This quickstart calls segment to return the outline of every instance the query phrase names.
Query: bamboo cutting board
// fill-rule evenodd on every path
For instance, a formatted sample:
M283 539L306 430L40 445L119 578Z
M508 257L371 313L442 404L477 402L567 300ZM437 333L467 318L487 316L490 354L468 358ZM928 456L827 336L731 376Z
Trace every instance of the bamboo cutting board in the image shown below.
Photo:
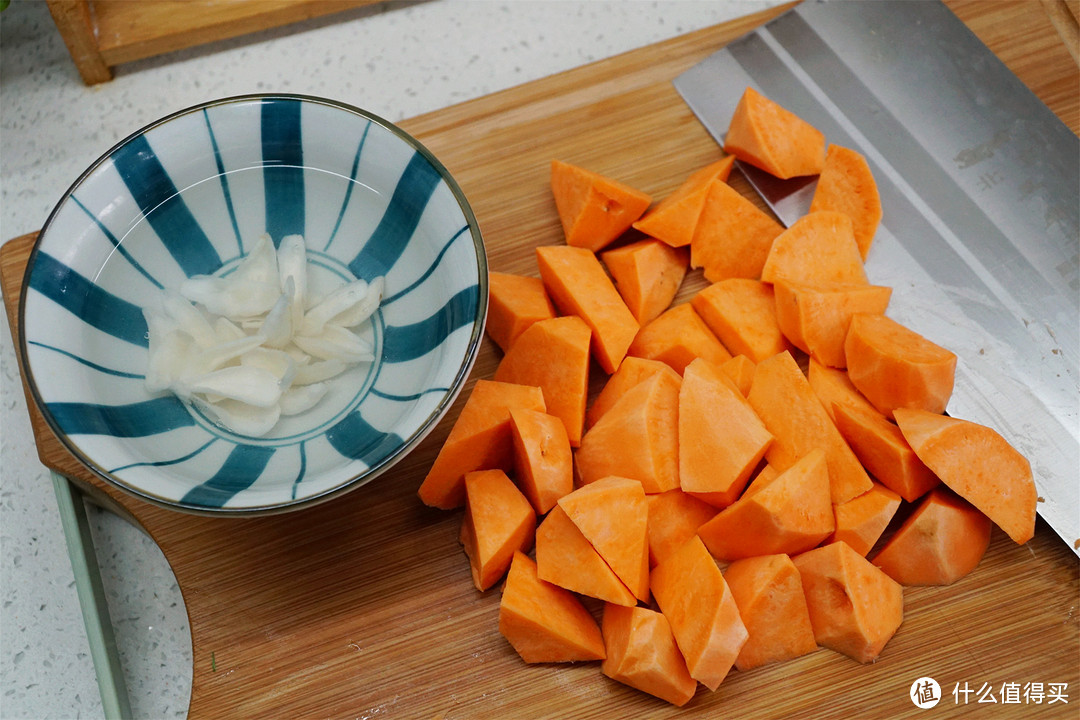
M373 483L323 505L285 515L247 519L217 519L185 515L144 504L94 480L63 450L31 404L31 419L43 464L88 485L97 498L140 523L162 548L182 589L190 619L194 666L190 717L377 717L473 719L717 717L718 712L741 718L921 717L908 695L913 681L927 675L939 681L943 691L938 717L1075 717L1080 695L1080 581L1076 556L1040 521L1034 540L1018 547L996 528L990 549L976 572L949 587L905 590L906 620L877 662L865 667L824 648L795 661L729 676L714 694L702 688L682 710L607 679L595 663L561 666L525 666L497 631L499 590L477 593L457 539L461 513L432 510L418 502L415 492L475 379L492 375L500 355L486 340L468 384L448 418L409 457ZM719 156L719 150L670 85L671 79L729 41L778 13L782 8L694 33L402 123L440 158L459 181L480 220L492 270L536 275L533 246L562 241L547 183L550 159L559 158L613 175L662 198L691 172ZM1028 3L949 2L958 13L1072 129L1077 131L1077 65L1046 15ZM0 251L4 295L14 332L21 277L34 237L12 239ZM1012 683L1065 683L1069 703L1002 704L1002 691ZM680 294L683 301L705 284L694 272ZM992 709L979 702L989 687L998 701Z

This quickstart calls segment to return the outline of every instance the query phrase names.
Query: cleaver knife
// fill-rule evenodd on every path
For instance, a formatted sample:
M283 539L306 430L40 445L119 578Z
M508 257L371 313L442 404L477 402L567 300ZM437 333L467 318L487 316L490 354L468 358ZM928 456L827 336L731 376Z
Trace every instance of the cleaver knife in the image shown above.
M947 413L993 427L1030 460L1039 496L1038 514L1080 555L1080 168L1080 141L942 2L808 0L729 45L674 79L675 89L720 144L741 94L749 85L823 131L828 141L859 151L867 159L880 191L884 214L865 265L870 282L894 288L888 315L958 354L955 387ZM813 178L780 180L744 164L739 168L787 226L807 212L814 188Z

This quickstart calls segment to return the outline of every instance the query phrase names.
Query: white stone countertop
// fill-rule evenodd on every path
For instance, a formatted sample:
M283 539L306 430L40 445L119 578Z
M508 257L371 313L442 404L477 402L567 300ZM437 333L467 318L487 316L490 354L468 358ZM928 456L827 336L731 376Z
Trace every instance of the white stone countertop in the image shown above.
M359 106L395 122L779 4L776 0L588 0L430 0L426 2L393 2L121 66L112 82L88 88L81 81L42 0L14 0L0 15L0 242L39 229L61 195L85 168L125 136L168 113L212 99L251 92L293 92L323 96ZM37 460L8 323L0 318L0 689L0 718L101 718L103 711L50 476ZM112 514L90 508L91 523L133 711L140 718L186 717L191 679L191 649L183 598L159 549L143 533Z

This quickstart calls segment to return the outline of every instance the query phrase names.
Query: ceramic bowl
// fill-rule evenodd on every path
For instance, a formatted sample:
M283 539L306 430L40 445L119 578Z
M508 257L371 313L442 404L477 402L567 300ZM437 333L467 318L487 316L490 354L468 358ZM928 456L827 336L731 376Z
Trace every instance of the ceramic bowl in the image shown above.
M175 113L133 134L95 162L64 195L43 227L27 266L20 309L20 349L27 383L48 424L70 452L101 479L150 502L191 512L243 515L295 509L336 496L382 474L420 442L447 411L467 378L481 340L487 305L487 268L482 238L470 206L454 179L432 154L401 128L360 109L320 98L290 95L259 95L222 99ZM324 399L305 413L283 418L265 435L251 438L223 428L197 406L170 393L147 390L148 328L143 309L193 275L227 275L264 232L276 243L292 233L305 237L309 283L332 288L352 279L385 278L384 299L363 330L376 358L333 378Z

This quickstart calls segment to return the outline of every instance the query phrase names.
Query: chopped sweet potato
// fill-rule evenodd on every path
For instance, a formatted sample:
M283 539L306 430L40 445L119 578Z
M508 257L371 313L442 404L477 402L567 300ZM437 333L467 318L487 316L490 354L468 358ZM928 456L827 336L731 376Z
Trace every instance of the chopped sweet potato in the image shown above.
M699 537L694 537L652 570L651 587L658 606L669 622L677 644L685 659L690 675L714 692L731 669L748 636L732 594L718 566Z
M605 372L612 373L619 366L640 326L615 288L598 258L588 249L564 246L544 246L536 248L539 271L545 287L557 309L564 315L578 315L592 330L592 353Z
M790 353L785 352L774 356L757 365L752 386L747 399L774 439L766 453L766 460L782 472L814 449L821 448L825 453L829 471L832 503L838 504L870 490L871 482L865 470L840 434Z
M722 561L730 561L761 555L798 553L815 547L835 530L833 510L830 500L828 471L823 451L815 449L786 470L763 482L756 482L752 489L698 529L698 535L714 557Z
M988 517L947 488L939 487L929 493L872 560L873 564L902 585L949 585L970 573L979 564L989 545L993 523Z
M647 495L648 507L648 528L650 566L654 567L661 562L695 535L700 526L715 516L718 511L715 507L679 489L674 489L663 493Z
M558 418L547 413L521 408L510 411L513 452L513 465L518 485L538 515L544 515L554 506L559 498L573 491L573 456L564 423Z
M474 583L478 590L485 591L501 579L508 569L515 551L529 552L535 538L536 514L526 498L502 470L482 470L465 474L466 507L461 526L460 540L469 559Z
M845 370L826 366L811 357L808 361L807 378L812 389L830 416L835 422L834 405L839 403L849 407L877 412L873 405L857 390L851 382Z
M678 399L680 383L667 374L659 373L646 379L626 392L585 434L575 456L577 475L583 485L611 476L624 477L640 481L647 493L658 493L679 487L678 466Z
M914 408L936 413L944 412L953 389L957 355L885 315L875 314L857 314L852 319L845 342L845 353L849 378L856 388L881 412L891 418L896 408Z
M678 425L679 451L679 473L681 489L718 508L727 507L738 498L762 459L773 438L744 397L727 375L707 360L698 358L686 366L679 394Z
M481 379L476 382L442 447L418 490L419 497L427 505L449 510L462 506L465 500L464 474L475 470L488 469L512 470L513 452L510 425L510 408L521 408L546 411L543 394L540 388Z
M703 268L704 277L712 282L734 277L756 278L760 276L774 239L785 230L781 224L725 182L715 181L711 184L691 245L691 268Z
M551 167L551 187L559 217L563 227L566 242L569 246L585 248L591 251L599 251L624 233L650 206L652 199L650 195L619 181L596 172L563 161L553 160Z
M803 553L792 558L801 578L816 642L862 663L869 663L877 658L903 621L903 594L901 586L841 540Z
M638 599L647 602L649 598L648 534L647 529L648 507L644 490L639 481L615 476L602 479L579 488L559 500L559 505L620 579Z
M752 383L755 366L754 362L745 356L740 354L735 356L721 365L721 370L730 377L744 397L748 394Z
M751 557L733 562L725 569L724 574L748 633L748 639L735 661L736 668L741 671L802 656L816 650L817 646L799 573L789 556L784 553Z
M565 316L535 322L523 332L503 357L494 374L495 381L540 387L543 393L547 412L559 418L564 423L570 444L573 448L579 444L583 430L589 377L591 329L577 316Z
M609 271L619 293L639 324L644 325L658 316L670 306L679 289L688 269L689 251L684 248L675 248L658 240L648 238L602 252L600 258Z
M602 660L606 655L600 628L591 614L573 593L538 578L535 564L525 553L517 552L514 556L502 592L499 611L499 631L526 663L540 663Z
M825 365L838 368L846 367L844 344L852 316L858 313L883 315L891 298L892 288L862 283L806 283L789 280L777 280L774 284L776 321L780 330L791 343Z
M505 352L523 331L534 322L555 317L555 310L539 278L495 272L489 272L489 297L488 312L485 329L493 341Z
M622 605L635 606L638 600L612 570L561 507L556 505L541 522L536 532L536 562L538 578L582 595Z
M826 543L841 540L848 544L854 551L865 557L874 546L899 508L902 499L899 495L880 483L874 483L873 487L865 493L844 503L833 506L836 529Z
M658 317L641 328L629 348L628 355L665 362L681 375L686 365L696 358L704 358L719 365L733 357L712 332L689 303L682 303L667 310Z
M1034 536L1037 494L1029 461L994 429L977 423L920 410L896 409L896 421L904 436L920 459L951 489L986 515L1020 545Z
M851 217L856 241L864 261L867 257L883 213L877 185L864 156L854 150L836 145L828 145L824 165L821 171L809 209L810 212L825 210L842 212Z
M940 480L922 461L912 449L899 428L873 408L866 409L839 404L833 408L836 426L866 470L880 482L909 502L913 502L938 485Z
M586 412L586 427L592 427L607 410L627 391L649 377L657 373L667 374L677 383L681 383L681 377L667 364L661 361L628 356L624 360L616 372L612 374Z
M743 355L756 363L792 347L780 329L777 319L773 285L749 278L729 278L712 283L695 294L690 302L703 320L727 349L734 355Z
M730 122L724 144L724 151L781 179L819 174L825 165L826 143L824 134L803 119L761 94L752 87L747 87L736 108Z
M683 657L678 648L668 620L662 613L643 607L630 607L608 604L604 609L601 628L605 644L606 657L601 664L601 671L612 679L681 707L694 696L698 684L690 675Z
M761 280L772 283L782 280L798 281L809 283L833 282L844 283L866 283L867 279L861 255L854 237L851 219L843 213L821 211L803 215L773 241L761 272Z
M735 158L729 155L700 169L687 178L673 193L659 202L639 220L633 224L634 228L673 247L683 247L689 245L692 239L708 194L709 188L713 181L726 181L730 174Z

